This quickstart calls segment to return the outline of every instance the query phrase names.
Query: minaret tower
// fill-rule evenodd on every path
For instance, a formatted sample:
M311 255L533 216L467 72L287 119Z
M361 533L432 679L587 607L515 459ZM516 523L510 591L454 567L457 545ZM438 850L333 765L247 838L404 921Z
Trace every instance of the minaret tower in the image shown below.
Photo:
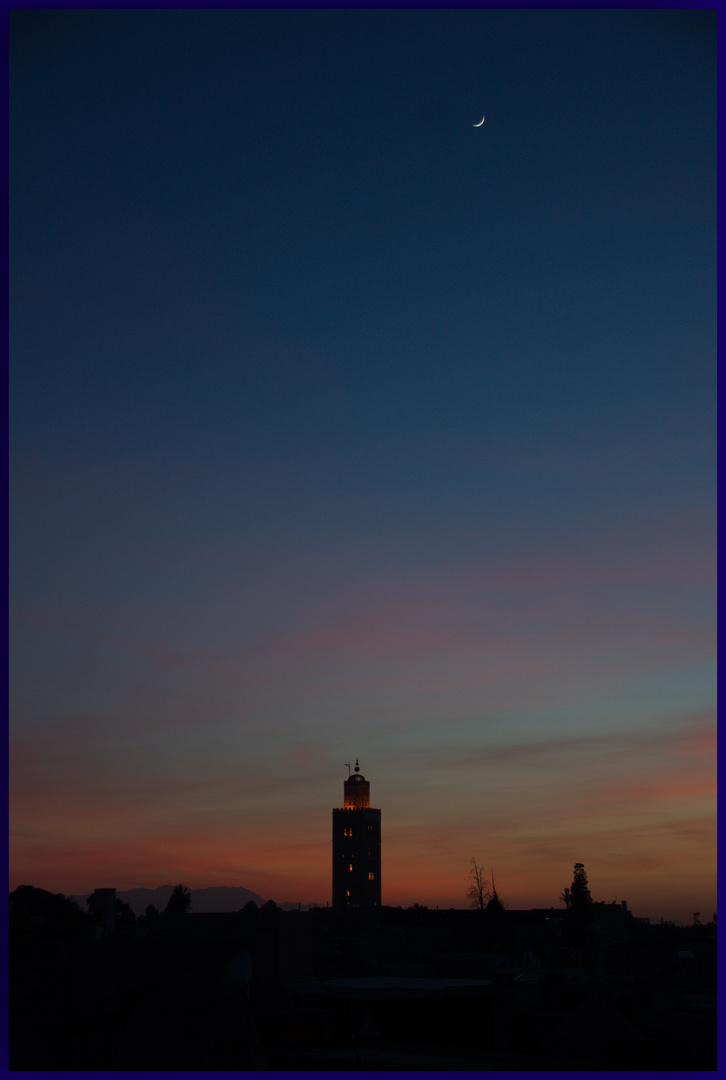
M370 785L361 774L357 758L354 772L344 783L344 808L333 809L333 885L332 904L334 908L343 908L381 906L381 811L370 807L369 791Z

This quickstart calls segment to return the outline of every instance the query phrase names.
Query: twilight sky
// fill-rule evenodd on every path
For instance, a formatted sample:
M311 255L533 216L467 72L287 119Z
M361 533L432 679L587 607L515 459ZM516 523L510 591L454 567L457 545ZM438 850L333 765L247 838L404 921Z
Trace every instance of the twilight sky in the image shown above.
M509 907L555 906L577 860L585 864L595 900L626 899L636 915L707 921L715 909L716 12L659 10L126 10L11 12L11 887L23 883L82 896L95 887L243 885L277 901L326 902L331 894L331 817L356 754L383 820L383 903L463 907L471 855L490 868Z

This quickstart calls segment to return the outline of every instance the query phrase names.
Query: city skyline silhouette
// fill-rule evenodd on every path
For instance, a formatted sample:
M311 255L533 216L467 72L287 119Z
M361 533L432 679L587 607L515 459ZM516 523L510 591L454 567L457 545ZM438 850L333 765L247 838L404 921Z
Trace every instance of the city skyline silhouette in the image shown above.
M427 1071L711 1070L716 1067L716 920L683 928L634 917L626 906L592 902L585 867L577 863L564 910L509 911L487 886L488 902L471 910L430 910L418 904L406 909L346 901L346 889L333 907L283 911L272 901L209 914L190 912L191 893L181 884L170 890L163 910L150 903L139 918L113 889L95 889L86 914L70 899L22 885L10 895L10 1068L45 1070L352 1070ZM354 829L364 820L365 809L348 809ZM351 877L349 894L364 897Z
M595 898L686 925L716 911L716 13L700 10L12 10L10 16L10 882L83 898L96 889L243 887L279 902L331 902L331 815L356 754L382 814L381 905L464 908L471 857L490 869L510 909L555 907L577 861L586 865Z

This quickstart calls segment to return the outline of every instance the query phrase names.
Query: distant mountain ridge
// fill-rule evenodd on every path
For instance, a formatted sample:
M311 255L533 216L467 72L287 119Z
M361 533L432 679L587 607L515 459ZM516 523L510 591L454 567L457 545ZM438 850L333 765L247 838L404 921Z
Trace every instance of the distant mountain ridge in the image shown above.
M190 889L192 899L190 909L190 913L221 913L238 911L251 901L260 906L266 903L265 899L252 891L242 887L217 886L200 889ZM155 889L139 888L117 892L117 897L128 904L136 916L144 915L148 906L152 904L160 911L164 911L174 887L170 885L164 885ZM284 902L277 905L284 910L296 910L300 906L304 911L316 905Z
M259 906L266 902L264 898L246 888L219 886L201 889L190 889L192 898L190 911L199 913L214 912L236 912L251 900ZM139 888L117 892L117 897L129 904L135 915L139 916L145 914L146 909L151 903L160 911L164 910L175 886L165 884L155 889Z

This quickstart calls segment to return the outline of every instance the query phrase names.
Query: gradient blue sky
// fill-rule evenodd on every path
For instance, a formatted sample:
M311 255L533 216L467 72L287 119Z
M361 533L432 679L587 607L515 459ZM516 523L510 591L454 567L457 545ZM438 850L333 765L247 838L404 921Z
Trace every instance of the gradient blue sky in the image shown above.
M345 765L357 755L383 817L383 903L463 906L470 856L491 867L510 907L555 906L577 860L585 863L595 899L627 899L635 914L684 920L715 911L716 13L660 10L25 11L11 12L11 880L80 895L95 887L243 885L278 901L330 899L331 808L341 804Z

